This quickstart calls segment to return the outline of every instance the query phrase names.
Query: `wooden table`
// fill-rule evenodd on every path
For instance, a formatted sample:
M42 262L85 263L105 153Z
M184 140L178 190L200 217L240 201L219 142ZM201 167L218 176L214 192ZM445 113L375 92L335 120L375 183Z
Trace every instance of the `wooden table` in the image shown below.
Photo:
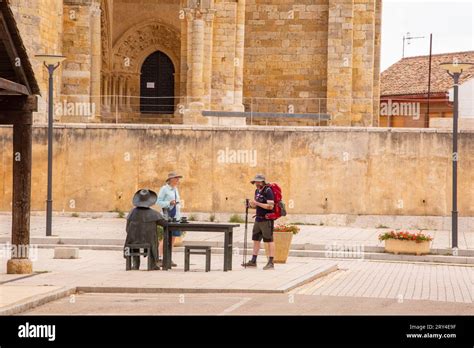
M171 269L172 239L172 231L189 232L220 232L224 233L224 271L232 270L233 239L233 228L241 226L238 224L230 224L208 223L169 223L165 229L164 227L163 244L163 262L162 266L163 270Z

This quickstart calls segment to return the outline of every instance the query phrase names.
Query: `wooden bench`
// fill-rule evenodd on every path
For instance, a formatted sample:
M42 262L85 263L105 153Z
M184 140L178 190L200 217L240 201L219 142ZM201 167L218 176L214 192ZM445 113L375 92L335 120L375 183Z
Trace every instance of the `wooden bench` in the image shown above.
M152 270L154 267L152 260L151 253L152 253L150 244L146 243L147 244L126 244L124 248L124 256L126 259L126 271L131 270L131 262L133 256L144 256L148 257L147 268L148 271ZM137 250L139 251L132 251Z
M184 270L185 272L189 271L190 267L190 256L191 254L196 255L206 255L206 264L205 268L206 272L210 272L211 254L211 247L209 246L197 245L186 245L185 248L185 263Z

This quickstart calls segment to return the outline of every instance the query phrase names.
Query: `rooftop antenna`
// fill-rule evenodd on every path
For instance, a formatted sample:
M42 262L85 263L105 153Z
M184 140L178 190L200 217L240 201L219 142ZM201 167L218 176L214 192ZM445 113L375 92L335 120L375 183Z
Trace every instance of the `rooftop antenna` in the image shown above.
M411 36L410 32L407 32L403 37L403 41L402 58L406 57L405 56L405 42L407 42L407 45L410 45L410 40L426 38L423 36L419 36L417 37Z

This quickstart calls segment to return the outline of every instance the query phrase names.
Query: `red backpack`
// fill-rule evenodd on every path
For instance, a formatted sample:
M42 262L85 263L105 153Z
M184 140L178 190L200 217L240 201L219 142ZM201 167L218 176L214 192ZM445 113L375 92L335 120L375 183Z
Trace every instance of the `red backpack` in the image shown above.
M276 183L268 183L266 186L270 188L272 190L274 197L274 208L272 213L267 213L264 218L271 220L275 220L281 217L282 216L286 216L286 208L284 203L282 200L282 191L278 184Z

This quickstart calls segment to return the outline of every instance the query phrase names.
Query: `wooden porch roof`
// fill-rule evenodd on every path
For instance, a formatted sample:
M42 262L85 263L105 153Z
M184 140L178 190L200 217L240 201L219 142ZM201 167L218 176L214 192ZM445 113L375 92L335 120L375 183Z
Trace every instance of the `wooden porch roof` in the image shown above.
M13 14L9 4L9 0L2 0L0 3L0 96L5 95L40 95L40 90L36 79L25 47L22 40Z

